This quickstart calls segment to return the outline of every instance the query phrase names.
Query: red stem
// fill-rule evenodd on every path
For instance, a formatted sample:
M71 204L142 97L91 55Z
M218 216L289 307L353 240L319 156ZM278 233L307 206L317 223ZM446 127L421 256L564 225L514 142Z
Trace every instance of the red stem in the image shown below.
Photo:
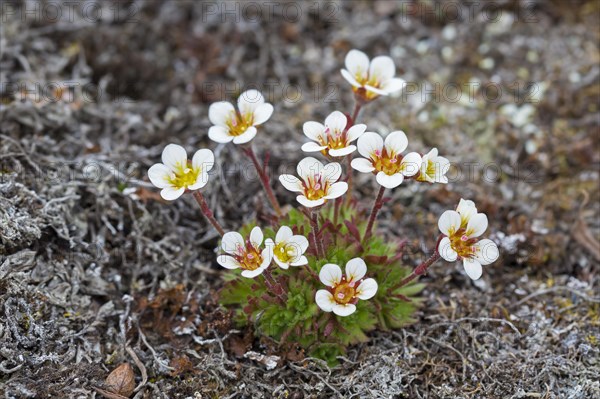
M351 166L352 157L352 153L346 156L347 162L347 179L348 189L346 198L345 203L346 206L350 206L352 198L353 180L353 174Z
M388 292L392 292L395 290L405 286L417 277L426 273L428 268L441 257L438 250L439 245L444 235L440 235L437 240L434 252L431 257L424 261L414 269L412 273L408 276L403 279L400 283L390 288Z
M192 192L193 195L200 207L202 212L204 215L212 225L219 233L222 237L225 233L225 231L215 218L206 201L204 197L199 190L197 190Z
M312 233L313 241L316 250L319 257L324 258L325 256L324 250L322 246L322 242L318 239L317 234L319 230L318 225L318 212L310 210L310 218Z
M263 273L268 290L269 289L275 294L283 306L287 302L287 298L286 298L284 290L280 283L276 281L269 269L264 269Z
M381 186L372 208L364 238L363 237L363 242L365 242L369 239L372 234L372 229L378 212L383 205L383 196L385 191L385 187Z
M245 154L250 158L256 169L259 175L260 180L266 192L268 198L270 202L278 217L282 216L281 208L276 198L270 185L269 178L265 170L260 163L257 158L255 154L251 145L244 149Z
M353 126L355 124L359 114L362 107L361 103L357 101L356 100L352 116L352 122Z

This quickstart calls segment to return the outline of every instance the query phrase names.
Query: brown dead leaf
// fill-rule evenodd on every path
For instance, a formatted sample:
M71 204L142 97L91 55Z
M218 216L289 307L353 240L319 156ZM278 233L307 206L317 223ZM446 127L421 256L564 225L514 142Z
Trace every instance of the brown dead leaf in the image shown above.
M129 397L133 393L135 386L135 376L132 368L129 363L123 363L112 371L108 376L105 381L105 385L107 389L122 396Z

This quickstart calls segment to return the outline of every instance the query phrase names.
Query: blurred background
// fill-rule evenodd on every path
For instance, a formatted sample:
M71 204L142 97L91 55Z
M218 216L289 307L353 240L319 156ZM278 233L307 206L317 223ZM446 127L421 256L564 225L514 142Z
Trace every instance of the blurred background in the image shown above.
M599 183L600 163L600 2L580 0L412 1L72 1L5 1L0 4L0 344L0 391L8 398L91 397L113 367L125 361L134 365L138 398L179 397L375 397L588 398L600 396L600 303L598 286L600 223ZM254 219L266 220L270 208L249 163L233 145L217 145L208 139L208 106L216 100L234 101L243 90L257 87L276 108L273 117L260 128L253 147L262 156L270 156L270 171L280 201L293 205L293 196L276 182L277 174L293 168L302 156L303 122L323 119L333 110L352 111L352 89L339 73L348 50L393 57L398 75L410 83L401 95L379 99L362 110L359 121L375 132L406 131L410 150L424 153L434 146L453 163L448 185L405 184L387 194L392 200L379 216L379 230L393 240L407 240L403 254L407 265L416 265L433 250L438 216L464 198L473 199L490 220L488 235L500 246L501 260L485 268L483 279L471 283L458 264L438 263L424 279L428 284L418 322L401 331L374 333L370 342L352 349L340 367L332 371L299 353L278 353L276 345L233 330L228 315L211 300L221 281L213 253L218 240L190 198L164 204L145 176L148 167L159 160L164 145L177 142L188 149L212 148L218 161L205 193L218 219L231 231ZM354 190L362 211L370 209L377 183L369 176L358 176ZM269 372L261 362L243 357L250 350L278 357L280 366Z

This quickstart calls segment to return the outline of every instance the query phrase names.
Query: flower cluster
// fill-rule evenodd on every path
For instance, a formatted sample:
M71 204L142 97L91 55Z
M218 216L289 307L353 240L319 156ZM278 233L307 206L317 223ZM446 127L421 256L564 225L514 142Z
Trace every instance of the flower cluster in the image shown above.
M362 107L377 99L401 91L407 82L395 76L396 68L391 57L379 56L371 60L362 51L352 50L347 54L342 75L352 86L356 103L352 115L334 110L323 122L307 121L302 126L303 133L310 141L302 144L301 151L325 158L326 164L311 156L301 159L296 168L297 175L281 174L278 179L284 188L296 194L297 208L281 208L272 188L266 160L259 160L252 143L260 127L272 117L275 108L255 89L244 91L237 100L237 107L224 100L209 106L208 118L212 124L207 137L219 144L234 143L252 162L275 214L261 217L269 225L227 232L216 219L201 191L206 185L215 161L213 151L200 148L189 161L185 148L169 143L162 152L162 163L155 164L148 171L149 180L160 190L164 200L175 200L187 192L192 193L204 215L222 238L216 263L231 271L220 293L223 305L237 305L237 321L256 323L256 330L282 341L291 338L320 357L330 349L332 344L338 345L332 356L342 353L338 347L365 340L367 331L375 327L396 328L408 322L415 306L408 297L422 289L412 281L424 274L433 263L441 258L451 262L461 260L468 276L475 280L482 276L482 266L496 261L499 256L498 246L488 239L479 239L488 227L487 215L479 213L473 201L461 200L457 208L443 213L438 222L440 233L434 254L411 271L403 266L395 252L398 248L394 241L374 233L375 219L384 202L385 189L396 189L408 180L418 183L447 184L450 162L433 148L426 153L407 152L409 141L406 133L399 130L384 134L367 131L367 124L356 123ZM353 171L373 175L380 188L367 218L353 200ZM338 264L345 265L344 273Z

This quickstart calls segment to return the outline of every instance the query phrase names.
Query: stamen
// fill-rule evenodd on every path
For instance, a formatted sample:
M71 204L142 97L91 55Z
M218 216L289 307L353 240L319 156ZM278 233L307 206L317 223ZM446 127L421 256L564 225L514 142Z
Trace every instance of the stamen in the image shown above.
M377 157L380 157L381 155L381 151L379 150L375 150L374 152Z
M391 160L390 158L390 163L394 164L395 163L397 162L397 158L392 158Z
M346 296L342 293L338 293L337 296L339 299L344 299L344 296Z
M461 240L464 241L466 241L470 238L465 234L461 236Z

